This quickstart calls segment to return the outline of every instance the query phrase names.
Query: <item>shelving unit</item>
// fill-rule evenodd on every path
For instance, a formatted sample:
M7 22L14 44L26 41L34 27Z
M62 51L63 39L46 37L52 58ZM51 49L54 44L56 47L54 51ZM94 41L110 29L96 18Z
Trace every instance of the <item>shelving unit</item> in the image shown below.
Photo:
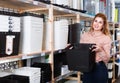
M50 25L50 41L49 43L50 47L49 51L47 50L44 51L44 50L40 52L27 54L20 54L13 56L4 57L0 58L0 63L2 63L16 61L27 59L31 58L44 56L46 55L50 55L50 61L52 69L52 83L56 83L54 82L57 81L61 79L65 78L70 75L74 73L77 73L75 72L70 73L72 72L68 73L70 74L65 75L55 78L54 77L53 69L54 67L53 58L54 58L53 56L55 52L58 52L59 53L63 51L63 50L60 49L60 50L55 51L54 48L54 37L53 28L54 30L53 23L55 18L58 17L70 18L75 20L76 22L80 22L80 20L87 21L88 21L92 20L93 16L85 14L85 13L78 12L71 10L55 6L51 4L47 4L40 2L32 0L0 0L0 7L12 9L16 10L20 13L26 12L30 12L40 14L44 14L48 16L48 19L47 19L50 24L49 27ZM79 71L78 76L79 74L78 79L80 83L80 72Z
M119 23L114 22L110 22L109 25L110 25L110 29L112 36L112 41L113 39L112 46L111 55L112 57L110 61L112 61L112 83L114 83L116 79L116 75L117 77L115 70L116 72L116 66L115 68L117 57L117 56L120 52L120 47L119 43L120 43L118 39L117 38L117 34L116 29L119 28ZM118 44L116 43L119 42Z

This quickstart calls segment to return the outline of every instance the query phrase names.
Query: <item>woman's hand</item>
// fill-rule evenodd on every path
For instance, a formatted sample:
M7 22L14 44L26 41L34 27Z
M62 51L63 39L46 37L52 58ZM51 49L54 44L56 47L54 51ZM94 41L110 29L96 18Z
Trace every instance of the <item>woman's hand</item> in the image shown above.
M92 46L93 50L92 51L98 52L102 51L102 46L98 45L94 45Z

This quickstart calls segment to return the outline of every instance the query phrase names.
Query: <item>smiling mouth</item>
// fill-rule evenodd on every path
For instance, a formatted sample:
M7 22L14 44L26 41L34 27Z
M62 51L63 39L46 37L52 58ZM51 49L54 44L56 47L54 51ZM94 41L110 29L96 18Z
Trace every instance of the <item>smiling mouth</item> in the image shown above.
M96 27L94 28L98 28L100 27Z
M94 26L94 28L100 28L98 26Z

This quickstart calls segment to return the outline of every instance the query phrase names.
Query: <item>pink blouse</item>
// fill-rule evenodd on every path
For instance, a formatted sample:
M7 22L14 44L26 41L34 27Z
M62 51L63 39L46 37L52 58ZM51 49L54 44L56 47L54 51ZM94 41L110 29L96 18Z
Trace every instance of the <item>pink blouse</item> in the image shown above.
M103 61L106 63L109 61L110 57L110 53L111 45L112 41L110 37L103 34L100 35L95 37L96 36L94 36L89 32L85 32L85 33L81 35L80 42L81 43L95 43L95 44L100 46L102 49L101 51L96 52L96 62Z

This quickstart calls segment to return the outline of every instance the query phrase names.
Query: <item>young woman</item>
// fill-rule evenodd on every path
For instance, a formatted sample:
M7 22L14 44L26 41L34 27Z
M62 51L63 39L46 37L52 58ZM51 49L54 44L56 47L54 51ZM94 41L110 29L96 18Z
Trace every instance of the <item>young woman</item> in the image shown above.
M108 27L107 17L103 14L101 13L97 13L99 14L96 14L92 22L92 24L90 30L81 35L80 43L94 43L97 45L93 46L96 48L92 50L96 52L96 64L94 69L93 70L93 71L85 73L83 73L83 83L107 83L108 79L108 71L106 65L110 58L110 54L111 44L112 41L110 35Z

